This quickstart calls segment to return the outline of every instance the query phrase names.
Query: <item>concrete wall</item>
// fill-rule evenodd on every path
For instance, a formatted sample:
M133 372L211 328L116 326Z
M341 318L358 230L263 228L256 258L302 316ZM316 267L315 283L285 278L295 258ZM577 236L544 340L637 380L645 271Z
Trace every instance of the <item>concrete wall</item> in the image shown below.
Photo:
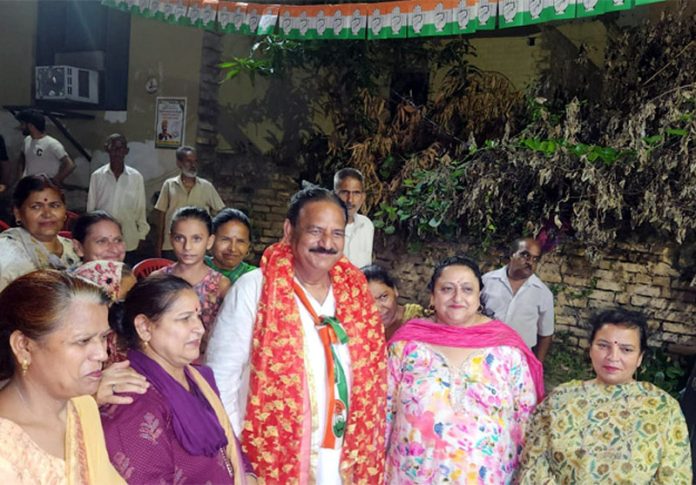
M49 124L48 132L63 142L66 148L79 166L66 182L86 189L67 192L70 209L83 210L86 202L86 190L91 172L108 161L103 145L105 137L114 132L124 133L129 141L130 152L126 161L140 171L146 180L146 190L149 196L159 189L163 180L176 172L174 149L155 149L155 100L157 96L184 96L188 98L185 143L195 144L197 124L199 77L202 30L171 25L133 16L131 22L128 104L127 111L103 111L81 110L94 116L94 120L65 120L66 127L92 156L91 164ZM0 59L0 105L32 105L32 100L37 4L36 0L0 0L0 46L22 45L20 49L7 49ZM16 129L18 125L7 110L0 111L0 133L5 137L12 161L18 156L22 137ZM152 77L158 79L159 91L151 95L145 91L145 82Z
M34 1L10 0L0 2L0 45L5 46L3 53L0 57L0 105L11 104L31 104L31 92L33 85L34 51L35 53L37 3ZM5 138L9 156L14 161L19 154L20 146L22 137L20 132L14 128L18 125L8 111L0 110L0 133ZM22 47L20 48L6 48L13 45Z
M131 22L128 110L115 112L84 110L96 117L93 121L68 120L67 127L94 157L90 164L67 142L65 146L78 163L77 171L68 179L68 183L86 188L90 172L108 160L102 146L105 136L116 131L122 132L129 138L131 151L127 161L142 171L146 181L148 194L153 194L160 186L163 179L175 172L173 150L154 149L154 109L156 96L186 96L188 100L187 110L186 143L194 145L197 127L202 31L133 16ZM257 76L255 84L244 74L222 85L219 92L220 109L218 148L226 153L242 156L268 154L280 143L294 143L294 137L287 134L296 127L286 124L280 115L290 101L280 96L264 99L271 81ZM5 0L0 2L0 42L4 45L22 45L21 49L7 49L0 59L0 104L28 105L32 103L34 57L36 34L37 0ZM511 37L471 37L478 55L471 61L481 69L500 72L508 78L517 89L525 90L533 80L539 70L549 63L548 48L535 30L513 31ZM558 24L558 28L574 44L587 46L590 59L600 65L607 36L601 20ZM0 132L5 136L12 160L17 158L22 137L15 129L17 124L6 110L0 113ZM254 39L244 36L230 35L223 38L223 59L247 54ZM622 14L625 22L635 23L658 14L665 6L659 4ZM84 191L69 194L70 207L80 210L84 204ZM145 81L154 77L159 83L159 91L153 95L145 92ZM331 126L319 118L317 123L329 130ZM54 127L49 127L49 132L60 139ZM534 45L530 45L529 37L535 37Z

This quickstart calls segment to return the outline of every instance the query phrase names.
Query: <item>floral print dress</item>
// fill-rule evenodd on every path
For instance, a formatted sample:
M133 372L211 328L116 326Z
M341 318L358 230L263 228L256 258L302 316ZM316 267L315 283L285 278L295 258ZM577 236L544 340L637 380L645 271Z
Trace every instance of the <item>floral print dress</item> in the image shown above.
M476 349L457 367L451 367L444 356L431 346L420 342L397 341L390 346L388 364L388 420L386 478L386 484L421 484L442 483L475 484L511 484L515 475L525 436L525 425L537 402L534 384L524 355L516 348L504 346Z
M664 391L647 382L634 382L618 385L604 385L593 381L585 382L575 380L559 386L538 406L529 425L528 440L522 459L520 483L525 485L605 483L634 485L645 484L692 484L690 446L686 424L678 403Z

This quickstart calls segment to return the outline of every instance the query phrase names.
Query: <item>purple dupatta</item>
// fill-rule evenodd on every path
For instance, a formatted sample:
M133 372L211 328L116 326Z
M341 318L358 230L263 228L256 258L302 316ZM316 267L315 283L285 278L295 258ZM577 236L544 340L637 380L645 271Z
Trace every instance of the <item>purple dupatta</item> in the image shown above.
M176 437L184 449L192 455L213 457L226 447L228 442L224 431L214 411L185 367L184 371L191 387L190 393L156 362L141 352L130 349L128 353L128 359L133 369L144 375L172 408L172 426Z

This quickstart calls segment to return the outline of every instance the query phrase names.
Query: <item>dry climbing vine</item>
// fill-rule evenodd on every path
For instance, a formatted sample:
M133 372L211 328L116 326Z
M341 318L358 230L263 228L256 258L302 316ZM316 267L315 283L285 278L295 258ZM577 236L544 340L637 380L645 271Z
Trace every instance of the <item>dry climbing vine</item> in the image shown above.
M311 106L302 120L296 115L290 124L299 133L291 144L279 139L274 156L280 161L299 156L304 176L328 184L335 168L350 165L361 169L367 176L368 204L377 226L387 233L401 233L412 241L460 238L487 243L521 233L536 233L542 226L564 232L586 246L589 253L618 239L637 238L676 243L687 249L680 260L686 276L693 279L696 232L696 81L693 75L696 62L696 21L683 0L680 9L648 24L627 28L617 26L611 16L603 19L609 33L604 66L592 66L583 47L567 59L556 59L540 77L533 93L522 96L501 74L482 72L469 62L475 53L466 38L333 43L321 42L296 44L266 38L254 55L277 75L275 88L296 99L294 106ZM409 69L430 72L428 101L418 104L409 92L393 88L396 78ZM314 122L318 115L325 120L320 126ZM542 35L554 34L551 26Z

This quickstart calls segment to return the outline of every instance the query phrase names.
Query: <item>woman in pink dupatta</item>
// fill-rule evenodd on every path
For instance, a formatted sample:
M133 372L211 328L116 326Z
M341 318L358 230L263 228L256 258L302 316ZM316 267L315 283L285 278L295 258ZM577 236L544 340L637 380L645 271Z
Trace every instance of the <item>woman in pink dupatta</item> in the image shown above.
M391 485L425 483L509 484L514 480L524 442L526 424L536 405L543 397L543 371L541 365L514 330L503 323L487 317L480 297L482 288L481 273L476 263L468 257L456 256L445 260L437 266L428 287L431 292L431 305L434 309L432 320L411 320L398 330L389 342L388 363L388 419L386 482Z

